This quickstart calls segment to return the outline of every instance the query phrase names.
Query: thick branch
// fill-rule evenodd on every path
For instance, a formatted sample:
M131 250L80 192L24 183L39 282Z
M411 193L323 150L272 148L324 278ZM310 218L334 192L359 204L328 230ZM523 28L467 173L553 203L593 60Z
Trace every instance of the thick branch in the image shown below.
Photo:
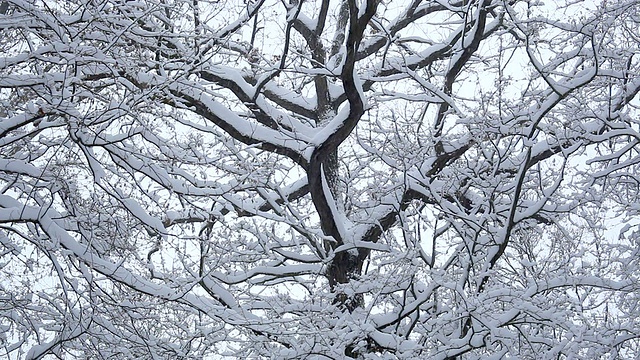
M258 145L261 149L286 156L304 168L308 167L307 161L301 153L291 148L276 144L267 140L267 136L259 138L239 130L231 124L228 120L224 120L210 110L210 108L203 102L188 94L174 90L171 92L175 97L179 98L183 105L191 109L197 114L211 121L235 139L247 145ZM164 101L173 106L177 105L171 100L167 99ZM297 140L291 139L292 143ZM249 123L247 126L251 126Z

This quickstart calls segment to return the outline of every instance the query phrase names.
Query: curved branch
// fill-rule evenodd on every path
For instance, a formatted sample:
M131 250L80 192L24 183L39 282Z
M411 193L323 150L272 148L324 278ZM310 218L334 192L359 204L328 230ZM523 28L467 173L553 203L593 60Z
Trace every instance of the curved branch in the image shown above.
M326 197L331 195L325 193L323 165L328 159L329 155L336 150L341 143L349 136L365 112L362 88L358 82L355 67L357 51L367 24L376 11L377 1L373 0L367 0L366 7L362 17L358 18L358 8L355 0L349 0L350 22L345 63L340 77L343 83L343 88L349 102L349 112L347 116L326 138L313 152L309 163L308 176L311 196L320 217L322 230L325 234L334 238L339 246L344 242L337 226L330 203Z

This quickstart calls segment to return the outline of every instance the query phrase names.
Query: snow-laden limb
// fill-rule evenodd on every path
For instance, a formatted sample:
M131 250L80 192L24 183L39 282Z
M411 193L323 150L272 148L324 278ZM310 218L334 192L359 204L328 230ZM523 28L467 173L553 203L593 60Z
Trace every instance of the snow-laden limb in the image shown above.
M177 279L169 280L167 285L151 281L129 270L121 263L115 263L104 259L99 255L95 253L87 246L76 241L54 218L60 218L59 214L50 209L44 212L42 208L25 206L14 199L3 195L0 199L0 223L15 222L25 222L37 224L55 246L59 246L69 255L84 263L89 270L107 277L111 280L147 296L169 302L177 302L215 319L222 319L227 323L240 323L247 315L228 291L220 285L219 279L214 280L211 276L201 280L206 287L207 293L221 305L193 292L191 287L183 288L177 287L171 283ZM72 334L61 334L57 337L65 337L62 341L58 339L32 348L27 355L28 358L37 358L59 346L61 342L72 339L86 333L90 324L85 324L80 327L75 327ZM257 317L249 316L256 325L262 321ZM256 273L273 273L266 270L256 270ZM46 248L51 246L38 244Z
M186 84L176 84L170 88L172 95L176 97L176 101L187 107L193 107L195 113L213 122L219 127L227 132L235 138L248 144L260 144L267 149L287 155L296 161L304 163L305 159L302 155L309 145L305 142L298 139L295 133L287 134L264 126L259 124L253 124L246 120L239 117L238 115L210 97L206 92L198 90Z
M25 206L7 196L2 196L0 202L4 209L0 209L0 222L4 223L11 222L30 222L38 224L47 235L49 239L69 252L89 266L93 270L100 274L107 275L116 281L147 295L157 296L169 301L184 301L193 307L209 314L215 314L216 305L205 299L186 293L179 289L173 289L169 287L153 283L133 273L122 266L103 259L92 253L87 246L78 242L51 217L57 218L61 216L50 210L45 212L42 208Z

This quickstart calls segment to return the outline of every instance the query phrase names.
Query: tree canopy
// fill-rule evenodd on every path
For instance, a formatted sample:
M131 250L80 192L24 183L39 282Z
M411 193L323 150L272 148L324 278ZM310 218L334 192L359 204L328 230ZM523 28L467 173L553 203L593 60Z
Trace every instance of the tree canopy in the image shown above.
M1 0L0 11L0 354L9 358L166 359L325 359L630 358L640 354L640 56L640 3L636 0L571 1L495 0L78 0Z

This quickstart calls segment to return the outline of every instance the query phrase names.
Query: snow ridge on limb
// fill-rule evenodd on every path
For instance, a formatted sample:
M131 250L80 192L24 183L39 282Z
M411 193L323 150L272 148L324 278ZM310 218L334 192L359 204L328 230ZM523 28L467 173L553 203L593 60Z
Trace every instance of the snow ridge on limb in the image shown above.
M367 0L363 14L359 17L359 11L355 0L349 0L349 29L346 44L346 56L340 77L342 81L344 92L347 96L349 113L344 120L339 120L339 124L329 124L333 130L314 150L310 158L310 165L307 173L309 181L310 191L313 200L320 217L323 231L329 236L333 237L337 244L342 244L343 240L333 218L331 208L324 193L322 165L330 154L345 140L357 125L365 111L364 105L366 101L355 70L357 51L367 24L376 11L377 1L373 0Z
M307 162L303 155L308 146L306 143L296 138L295 134L291 134L289 138L286 134L270 129L258 124L254 125L241 118L236 114L209 97L205 92L181 86L177 86L175 89L171 89L172 94L178 98L177 102L187 107L192 107L197 114L213 122L222 129L238 140L248 144L246 145L258 144L264 149L285 155L306 168ZM170 103L175 104L171 99Z

